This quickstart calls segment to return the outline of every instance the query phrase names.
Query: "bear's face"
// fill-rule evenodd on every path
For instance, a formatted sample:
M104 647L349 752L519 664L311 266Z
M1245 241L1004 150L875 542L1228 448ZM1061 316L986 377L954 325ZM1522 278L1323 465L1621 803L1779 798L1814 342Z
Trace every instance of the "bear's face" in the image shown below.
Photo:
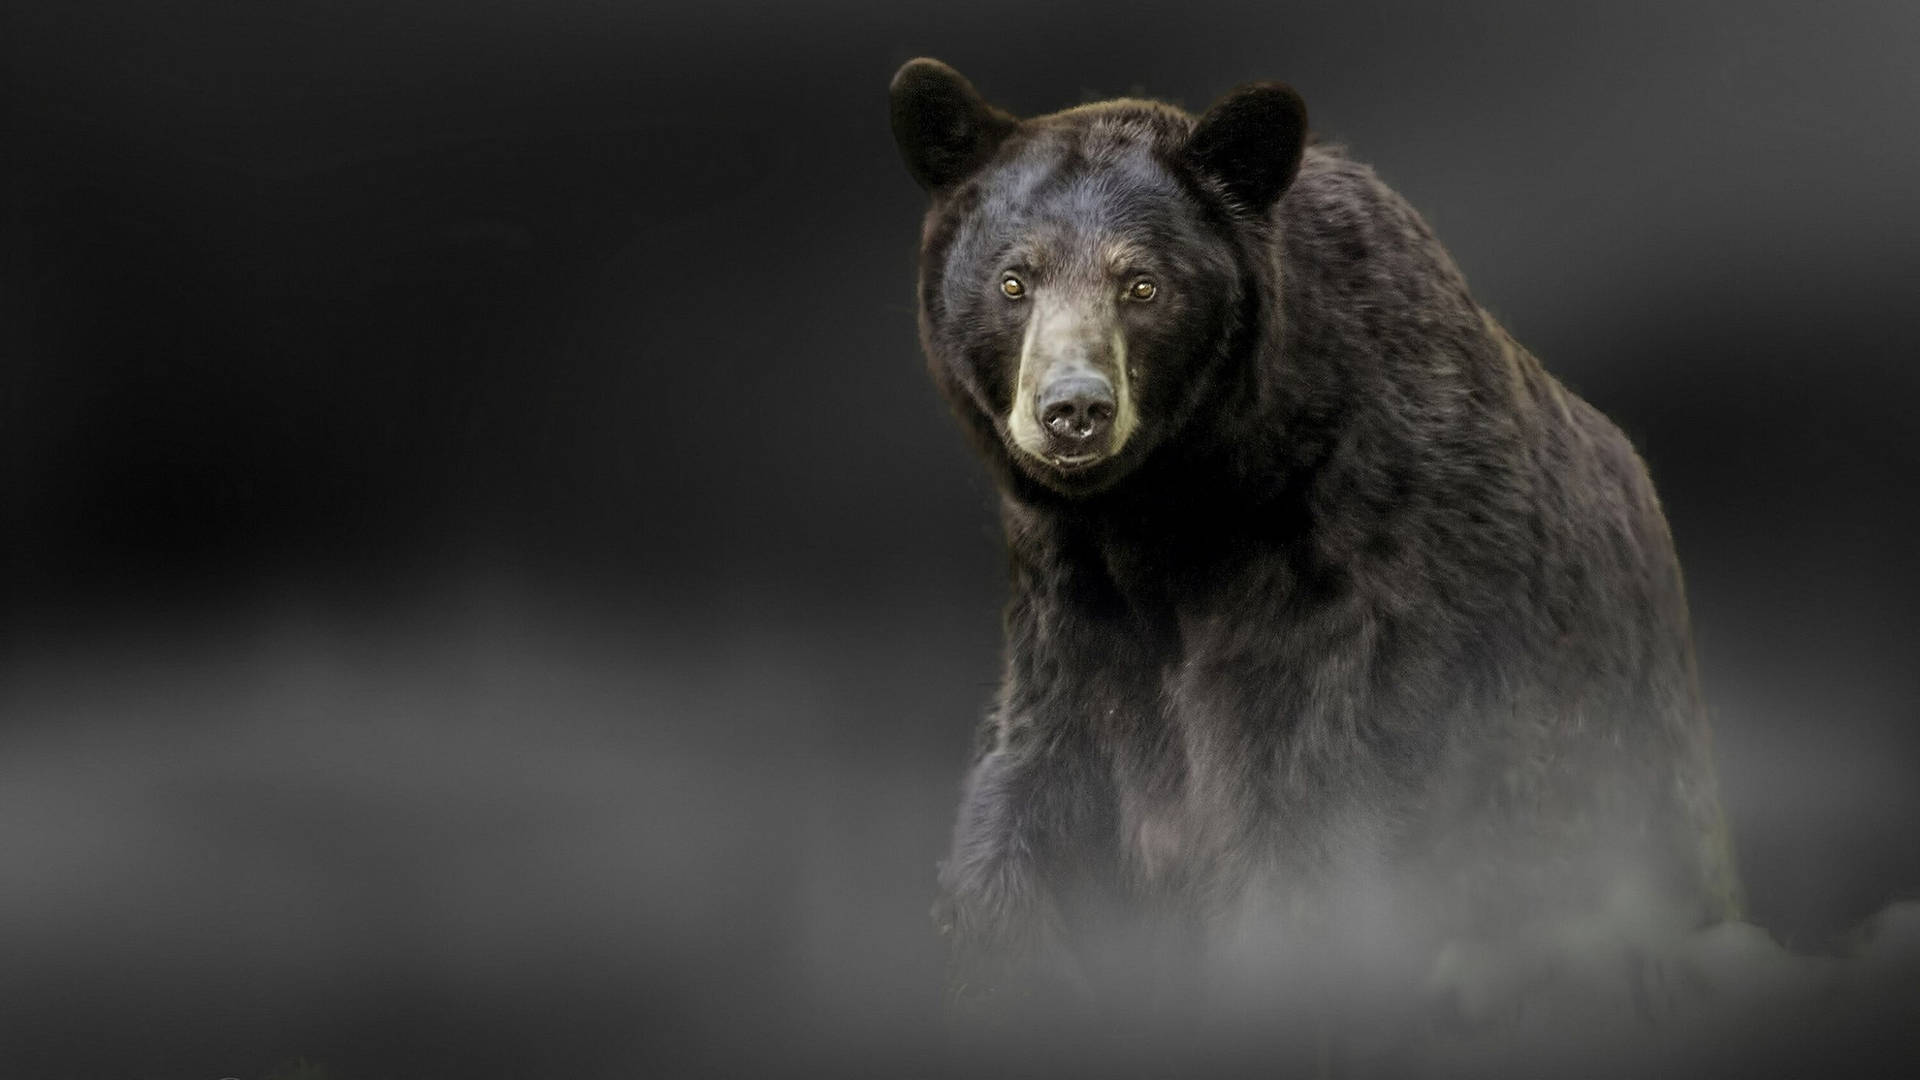
M945 381L964 392L964 404L990 420L1010 459L1033 479L1066 494L1097 490L1115 483L1163 437L1201 375L1239 302L1239 277L1232 244L1205 223L1202 208L1125 120L1034 132L1016 141L972 179L939 265L924 268L938 301L930 310L930 344Z
M1305 118L1292 91L1260 86L1221 103L1198 122L1169 106L1119 101L1021 123L985 104L958 75L932 61L914 61L894 81L894 126L909 167L934 196L923 239L921 294L922 331L934 373L950 400L1011 466L1058 494L1083 496L1115 485L1184 425L1217 364L1224 362L1255 269L1245 238L1297 169Z

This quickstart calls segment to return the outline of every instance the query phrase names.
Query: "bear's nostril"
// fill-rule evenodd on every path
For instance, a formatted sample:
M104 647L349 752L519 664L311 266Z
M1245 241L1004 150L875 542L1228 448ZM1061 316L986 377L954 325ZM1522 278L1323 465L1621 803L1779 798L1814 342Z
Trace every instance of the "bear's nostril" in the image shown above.
M1045 415L1046 426L1057 436L1083 440L1092 435L1101 422L1093 409L1076 402L1057 403L1049 408Z

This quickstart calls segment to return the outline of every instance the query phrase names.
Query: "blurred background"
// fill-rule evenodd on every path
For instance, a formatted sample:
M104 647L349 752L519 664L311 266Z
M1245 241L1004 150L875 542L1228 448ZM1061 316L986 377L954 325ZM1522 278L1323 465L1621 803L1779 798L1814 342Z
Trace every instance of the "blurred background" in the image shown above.
M1132 92L1199 108L1237 82L1278 77L1302 90L1321 136L1346 143L1427 215L1489 308L1570 385L1616 418L1650 460L1687 570L1723 782L1755 919L1792 947L1820 950L1884 902L1920 892L1920 561L1910 534L1919 484L1920 9L1909 3L1074 4L422 3L68 3L0 12L0 970L0 1071L21 1077L263 1077L304 1057L338 1078L776 1073L925 1065L939 999L940 957L925 917L973 726L996 681L1003 577L993 493L921 370L911 288L922 198L898 162L884 117L887 79L910 56L939 55L1021 114Z

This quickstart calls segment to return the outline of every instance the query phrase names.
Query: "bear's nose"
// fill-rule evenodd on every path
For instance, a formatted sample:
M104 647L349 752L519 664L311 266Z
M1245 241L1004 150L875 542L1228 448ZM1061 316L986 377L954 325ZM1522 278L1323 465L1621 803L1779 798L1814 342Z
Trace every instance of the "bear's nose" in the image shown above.
M1115 400L1112 386L1105 377L1091 373L1078 373L1054 379L1042 389L1037 403L1041 420L1053 439L1068 444L1084 443L1105 432L1115 416Z

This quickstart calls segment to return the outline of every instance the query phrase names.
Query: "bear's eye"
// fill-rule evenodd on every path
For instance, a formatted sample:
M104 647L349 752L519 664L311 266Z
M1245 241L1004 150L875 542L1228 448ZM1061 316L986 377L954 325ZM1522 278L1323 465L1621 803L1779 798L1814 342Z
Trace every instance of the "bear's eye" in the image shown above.
M1147 301L1153 299L1157 292L1157 287L1153 281L1144 278L1135 281L1130 287L1127 294L1130 299L1137 301Z
M999 288L1008 299L1021 299L1025 294L1025 285L1015 276L1010 274L1003 277Z

